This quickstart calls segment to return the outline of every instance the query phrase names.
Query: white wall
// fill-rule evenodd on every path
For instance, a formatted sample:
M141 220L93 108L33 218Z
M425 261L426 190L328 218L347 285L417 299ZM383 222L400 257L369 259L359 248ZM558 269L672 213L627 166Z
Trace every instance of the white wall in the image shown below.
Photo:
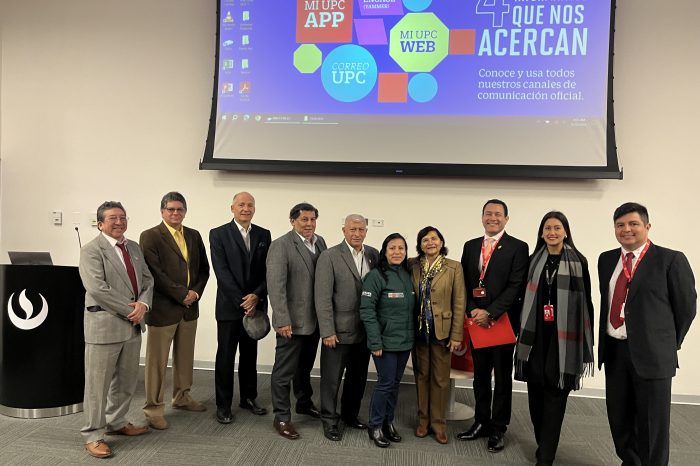
M652 241L684 251L696 269L700 266L700 246L693 236L700 228L700 220L693 209L698 198L698 88L700 45L700 8L695 0L680 0L671 6L652 0L619 0L615 63L615 106L619 152L626 178L622 181L558 181L479 179L427 179L293 176L222 173L197 170L206 136L211 100L215 36L215 6L213 0L125 0L118 2L33 0L4 2L0 16L0 157L2 161L0 188L2 222L0 233L1 260L6 260L6 250L50 250L58 264L78 264L78 248L72 221L78 219L84 242L97 233L88 224L98 204L107 199L122 200L131 218L128 235L136 239L142 230L159 222L159 199L168 190L179 190L186 195L190 209L186 223L208 236L208 230L230 220L229 205L233 193L249 189L257 198L256 222L271 229L275 238L288 230L287 213L292 204L306 199L320 208L319 231L332 245L340 241L339 219L350 211L385 220L385 227L371 230L367 241L377 247L388 233L399 230L412 239L419 228L431 223L441 229L457 260L464 240L481 234L480 209L485 198L498 197L508 202L512 213L508 231L533 245L541 214L553 208L568 214L576 243L594 265L600 251L616 247L610 214L618 204L632 199L646 204L651 212ZM690 332L680 356L681 369L674 382L674 394L700 395L700 331L697 324ZM213 311L216 282L212 279L203 299L196 353L197 360L213 361L217 339ZM259 365L272 365L275 339L269 335L260 348ZM56 227L49 222L49 212L55 208L64 211L64 226ZM603 388L603 377L598 375L585 386Z

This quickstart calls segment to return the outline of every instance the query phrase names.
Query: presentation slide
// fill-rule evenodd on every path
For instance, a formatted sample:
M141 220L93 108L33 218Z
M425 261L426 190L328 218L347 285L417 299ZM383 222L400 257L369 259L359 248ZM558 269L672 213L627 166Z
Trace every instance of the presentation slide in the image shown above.
M614 148L610 146L609 98L612 3L604 0L219 0L218 66L210 135L204 160L284 162L308 162L303 167L314 169L310 162L346 164L395 165L397 173L413 164L430 164L439 174L441 164L456 166L600 167L602 171L618 168Z

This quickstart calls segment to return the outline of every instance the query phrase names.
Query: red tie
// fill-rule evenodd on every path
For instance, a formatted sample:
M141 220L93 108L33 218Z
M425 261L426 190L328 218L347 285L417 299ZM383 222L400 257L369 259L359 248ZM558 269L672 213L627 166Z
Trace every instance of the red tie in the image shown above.
M624 317L621 317L622 306L625 301L629 282L623 270L621 270L615 285L611 306L610 317L609 316L610 322L614 329L616 329L623 325L624 321ZM632 271L632 260L635 253L629 252L625 255L626 261L625 267L628 271Z
M131 282L134 293L135 300L139 297L137 282L134 268L127 248L124 243L117 243L117 247L121 249L128 276Z

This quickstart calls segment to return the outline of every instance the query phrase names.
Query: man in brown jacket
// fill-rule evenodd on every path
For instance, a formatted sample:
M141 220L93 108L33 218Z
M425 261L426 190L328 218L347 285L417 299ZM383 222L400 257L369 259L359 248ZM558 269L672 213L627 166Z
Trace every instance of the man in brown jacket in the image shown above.
M148 329L145 370L145 387L146 401L144 412L150 426L156 429L166 429L168 424L164 417L164 395L165 375L171 344L173 347L173 391L172 408L194 411L206 411L205 405L191 398L189 392L192 384L195 335L199 313L198 304L209 277L209 266L203 241L198 231L182 226L187 211L186 199L178 192L169 192L161 199L161 214L163 222L141 234L140 243L144 256L155 282L152 307L145 317Z

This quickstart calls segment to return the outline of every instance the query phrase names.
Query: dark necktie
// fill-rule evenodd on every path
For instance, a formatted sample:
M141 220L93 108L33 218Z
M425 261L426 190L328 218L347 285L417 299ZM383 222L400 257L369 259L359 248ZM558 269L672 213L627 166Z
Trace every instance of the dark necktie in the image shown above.
M624 317L621 317L622 306L625 301L626 295L627 295L628 281L627 277L623 270L621 270L615 285L611 306L610 317L609 316L610 322L614 329L616 329L623 325L624 321ZM626 258L625 265L626 269L631 273L632 269L632 260L634 256L633 252L628 252L625 257Z
M127 273L129 278L131 282L134 293L134 300L137 300L139 295L138 290L137 282L135 272L131 258L127 248L124 243L117 243L117 247L119 247L122 252Z

